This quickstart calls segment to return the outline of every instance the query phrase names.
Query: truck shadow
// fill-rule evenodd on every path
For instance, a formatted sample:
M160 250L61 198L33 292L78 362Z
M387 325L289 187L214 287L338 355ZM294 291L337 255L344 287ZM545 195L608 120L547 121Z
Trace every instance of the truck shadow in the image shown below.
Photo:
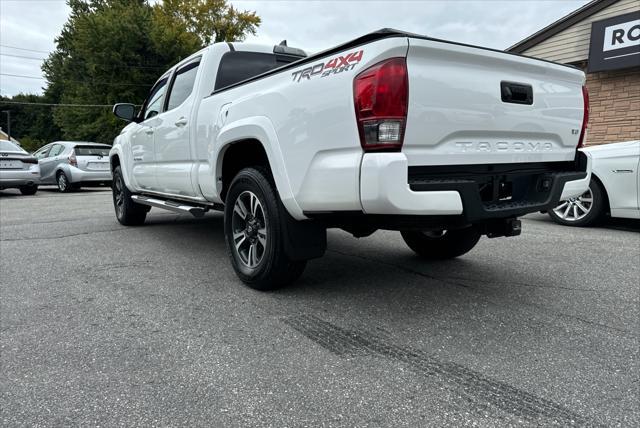
M470 293L474 295L499 293L503 296L518 294L544 294L570 291L572 285L560 284L554 277L543 273L523 276L521 266L496 263L487 264L485 254L492 249L483 246L484 240L468 254L457 259L440 261L426 261L416 256L402 241L398 233L379 232L368 238L356 239L343 232L331 230L328 234L328 246L324 257L309 261L302 277L293 285L268 294L273 298L285 300L289 297L337 296L354 294L375 296L380 299L385 299L385 293L396 296L404 291L413 294L411 305L424 299L432 299L434 290L441 297ZM197 258L197 252L204 249L219 256L214 265L229 265L224 238L224 221L221 213L210 213L199 220L190 216L159 212L154 210L145 224L144 228L152 228L167 245L179 244L183 256ZM244 287L235 276L230 276L234 286ZM581 282L576 280L576 290L580 291ZM216 271L214 266L207 266L212 274Z
M617 218L607 217L598 224L590 227L590 228L605 229L619 230L623 231L640 232L640 220L636 219ZM536 213L526 216L527 219L538 221L562 227L570 227L566 226L558 225L550 219L549 215Z
M481 288L508 289L515 287L533 290L568 290L567 284L558 284L554 277L540 272L540 276L528 274L524 276L520 266L516 263L509 265L494 263L486 263L486 252L492 249L483 246L484 238L476 248L466 255L452 260L429 261L419 258L402 242L399 233L379 232L368 238L356 239L341 231L329 230L328 235L328 246L324 257L309 261L302 277L293 285L271 294L284 296L318 292L327 293L349 293L363 290L380 292L387 290L434 288L449 288L457 290L477 290ZM226 251L223 231L224 221L222 213L209 213L203 218L198 219L188 215L167 213L153 210L144 227L151 228L171 245L172 241L189 241L193 249L181 249L188 252L207 247L216 253ZM229 259L216 260L215 264L230 264ZM580 282L576 280L576 290L580 290ZM523 254L527 250L526 244L522 249Z

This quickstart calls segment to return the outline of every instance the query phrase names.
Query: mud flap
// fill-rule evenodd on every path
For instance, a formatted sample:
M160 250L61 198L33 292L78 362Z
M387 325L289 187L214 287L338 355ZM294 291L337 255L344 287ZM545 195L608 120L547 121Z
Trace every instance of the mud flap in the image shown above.
M282 225L284 238L285 251L290 259L294 261L299 261L312 259L322 257L326 250L327 243L326 232L326 228L321 225L317 221L311 220L298 221L293 218L280 203L281 216L284 220Z

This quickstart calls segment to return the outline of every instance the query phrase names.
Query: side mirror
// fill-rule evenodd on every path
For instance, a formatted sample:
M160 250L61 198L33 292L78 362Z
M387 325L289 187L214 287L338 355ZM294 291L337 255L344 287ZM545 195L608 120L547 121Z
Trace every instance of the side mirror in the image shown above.
M135 109L135 105L127 103L119 103L114 105L113 109L113 113L118 117L127 121L132 122L136 121Z

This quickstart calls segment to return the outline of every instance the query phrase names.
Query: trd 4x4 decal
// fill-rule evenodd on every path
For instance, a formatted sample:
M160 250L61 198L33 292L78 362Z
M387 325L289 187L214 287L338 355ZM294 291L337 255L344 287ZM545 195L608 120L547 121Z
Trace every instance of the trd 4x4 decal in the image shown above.
M331 59L325 63L318 63L314 65L292 73L292 80L298 82L305 78L308 80L315 76L325 77L345 71L353 70L357 64L361 61L363 54L363 50L352 52L345 55L336 57Z

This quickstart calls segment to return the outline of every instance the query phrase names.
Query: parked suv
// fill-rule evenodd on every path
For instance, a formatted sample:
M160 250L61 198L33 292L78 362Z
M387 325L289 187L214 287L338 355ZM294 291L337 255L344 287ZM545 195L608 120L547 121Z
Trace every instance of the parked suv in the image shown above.
M57 141L43 147L34 153L39 162L41 173L41 184L56 184L61 192L68 192L82 187L99 186L111 186L111 173L109 167L109 145L86 142L77 142Z

